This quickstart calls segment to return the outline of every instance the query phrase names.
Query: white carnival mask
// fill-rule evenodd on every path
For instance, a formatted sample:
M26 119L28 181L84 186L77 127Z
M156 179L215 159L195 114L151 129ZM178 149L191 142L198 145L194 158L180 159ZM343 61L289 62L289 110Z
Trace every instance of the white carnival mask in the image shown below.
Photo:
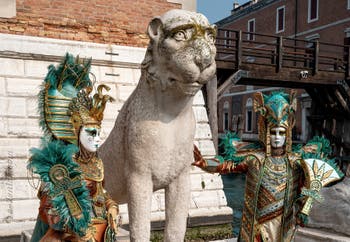
M286 137L286 129L282 127L273 127L275 128L271 128L270 133L270 138L271 146L274 148L278 148L283 147L284 143L285 145Z
M79 137L80 143L87 151L92 152L96 152L100 145L101 140L100 137L100 128L96 127L89 127L83 126L81 129Z

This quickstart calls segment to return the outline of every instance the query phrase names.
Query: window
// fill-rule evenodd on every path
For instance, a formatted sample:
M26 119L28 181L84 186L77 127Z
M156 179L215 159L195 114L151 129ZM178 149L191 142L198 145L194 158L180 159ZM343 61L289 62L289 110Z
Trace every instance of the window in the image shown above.
M224 33L224 46L225 48L229 48L231 44L231 31L229 31L225 30Z
M246 125L245 130L247 132L252 132L253 122L253 102L251 98L248 98L246 104L246 123L245 121Z
M248 32L251 32L247 35L247 39L252 41L255 40L255 35L251 33L255 33L255 19L252 19L248 21Z
M224 104L223 109L223 129L224 131L229 129L229 112L228 114L229 107L229 103L227 100Z
M347 9L350 10L350 0L348 0L347 3Z
M276 15L276 33L279 33L284 31L285 29L285 6L284 6L277 8Z
M224 112L224 130L228 130L229 128L229 120L228 115L229 117L228 112Z
M344 31L345 35L344 41L344 45L350 45L350 27L348 29L347 27Z
M349 38L350 36L350 27L348 29L347 27L344 31L346 39L347 38ZM350 1L350 0L349 0L349 1Z
M319 1L317 0L308 0L308 23L313 22L317 20L318 20L318 15Z

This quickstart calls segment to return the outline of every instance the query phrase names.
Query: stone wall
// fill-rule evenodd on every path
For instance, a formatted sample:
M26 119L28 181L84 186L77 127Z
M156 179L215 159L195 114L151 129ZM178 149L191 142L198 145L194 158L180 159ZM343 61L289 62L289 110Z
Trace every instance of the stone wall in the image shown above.
M37 102L37 94L41 83L47 72L47 65L58 63L67 52L84 57L93 57L92 71L96 77L97 83L105 83L111 87L110 95L115 98L116 102L107 104L103 125L102 136L106 137L112 128L119 111L123 104L135 87L140 77L140 64L144 56L145 49L141 48L73 41L15 35L0 34L0 151L0 236L15 234L19 234L21 230L33 228L37 213L39 202L36 196L36 191L30 184L38 185L38 179L28 177L26 166L30 147L38 147L42 133L38 125ZM193 167L191 178L192 183L191 206L188 223L189 226L211 223L226 223L231 221L231 209L226 206L227 202L222 189L221 176L204 173L200 169ZM214 156L215 152L212 140L202 93L196 96L193 108L197 119L196 142L204 156ZM164 190L154 193L152 207L152 221L159 225L164 219ZM122 205L120 209L123 216L123 222L128 224L127 209L126 205Z
M12 18L0 18L0 33L45 37L60 39L85 41L99 43L108 43L120 45L144 47L148 42L148 38L145 31L150 20L155 16L163 14L166 11L175 8L182 8L181 1L175 1L159 0L150 2L145 0L137 0L133 1L123 0L72 0L68 1L48 0L41 1L33 0L16 0L16 16Z

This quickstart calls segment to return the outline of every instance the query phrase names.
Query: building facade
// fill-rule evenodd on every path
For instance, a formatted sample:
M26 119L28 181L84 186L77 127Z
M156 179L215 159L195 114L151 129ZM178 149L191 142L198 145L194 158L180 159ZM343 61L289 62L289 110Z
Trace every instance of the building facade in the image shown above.
M242 30L242 40L259 42L263 41L264 37L254 35L254 33L269 35L273 35L299 39L298 45L307 47L311 44L302 41L318 41L328 43L343 45L348 43L350 35L350 1L346 0L337 1L334 5L326 1L318 0L253 0L241 5L234 3L231 15L221 20L216 23L219 28L231 30ZM253 92L262 91L266 93L282 89L278 87L236 86L231 86L219 97L218 108L218 115L219 133L223 133L227 130L238 132L243 139L252 140L257 140L256 114L252 111ZM308 127L308 117L311 111L311 99L303 89L298 89L298 106L297 121L294 132L294 140L304 142L312 135ZM228 30L223 36L229 38L231 33ZM330 55L336 50L329 48Z
M49 65L59 63L66 52L85 58L92 58L92 71L98 83L104 83L111 87L109 94L117 100L113 103L107 105L102 126L102 136L106 137L112 128L119 111L124 103L136 86L140 76L140 65L145 54L148 41L146 31L148 23L154 16L158 16L171 9L178 8L195 11L196 1L170 0L147 1L105 0L100 1L90 0L55 1L49 0L2 0L0 4L0 159L0 237L20 234L22 230L33 229L38 211L39 201L36 196L38 181L37 177L29 177L26 167L30 147L38 147L42 133L39 128L37 108L37 94ZM222 189L223 185L220 177L205 173L194 167L191 176L192 183L191 206L189 214L189 226L200 225L208 216L217 218L213 223L230 219L232 212L226 205L226 198ZM215 150L212 140L202 92L195 97L194 108L197 122L196 143L205 156L215 156ZM160 190L154 194L152 206L152 221L156 224L162 224L164 220L164 191ZM128 224L127 206L122 204L120 208L124 223Z

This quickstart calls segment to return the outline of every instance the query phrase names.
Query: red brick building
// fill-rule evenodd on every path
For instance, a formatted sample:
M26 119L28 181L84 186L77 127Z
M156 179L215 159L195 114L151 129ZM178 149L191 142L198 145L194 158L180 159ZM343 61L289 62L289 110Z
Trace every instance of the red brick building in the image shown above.
M84 1L78 0L64 1L52 0L54 1L20 0L5 0L1 5L0 17L6 15L11 18L0 18L0 33L53 38L57 39L74 40L91 42L109 44L144 47L148 41L145 31L150 20L155 16L160 15L168 10L176 8L182 8L182 1L173 1L159 0L150 2L145 0L128 1L122 0L90 0Z
M305 40L312 40L343 45L350 37L350 0L340 0L332 3L322 0L252 0L240 6L235 2L230 16L217 22L217 27L222 28L243 31L242 38L247 40L260 41L264 38L256 35L243 32L250 32L270 35L274 35ZM278 90L279 88L273 87L234 86L227 89L223 95L219 97L218 108L218 115L219 133L229 130L235 131L241 133L243 138L248 139L257 139L256 115L252 110L252 94L258 89L267 93L272 90ZM304 141L310 136L307 119L310 112L311 104L311 100L307 94L301 89L299 89L299 97L297 119L298 120L294 132L294 139ZM218 80L219 83L226 80ZM329 53L335 50L330 49Z

